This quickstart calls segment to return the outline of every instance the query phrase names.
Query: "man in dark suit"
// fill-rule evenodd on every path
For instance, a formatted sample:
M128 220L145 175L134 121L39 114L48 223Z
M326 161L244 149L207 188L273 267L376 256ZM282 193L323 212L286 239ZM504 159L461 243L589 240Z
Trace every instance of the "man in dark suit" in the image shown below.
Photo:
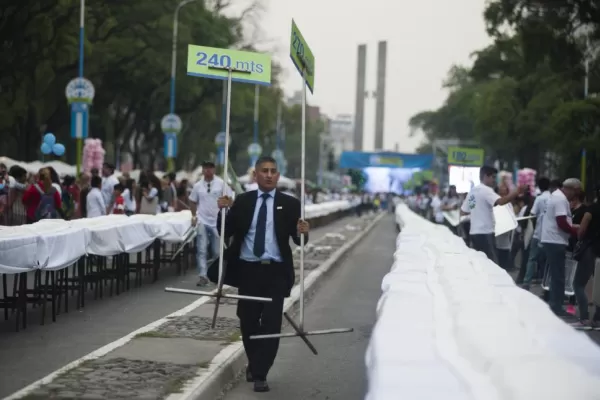
M238 195L233 203L229 197L219 197L218 204L220 209L228 208L226 219L225 240L230 244L224 256L227 260L225 284L239 288L239 295L273 298L273 302L239 301L237 309L244 347L249 361L246 373L247 382L254 382L254 391L261 392L270 391L266 379L278 351L279 339L269 339L251 340L250 336L255 335L280 333L281 329L284 298L289 296L295 280L292 252L289 241L290 237L299 246L301 234L305 235L305 244L308 240L309 224L301 219L301 205L298 199L284 194L276 189L279 176L276 161L270 157L261 157L256 163L254 172L258 189ZM217 276L215 263L209 272L209 278Z

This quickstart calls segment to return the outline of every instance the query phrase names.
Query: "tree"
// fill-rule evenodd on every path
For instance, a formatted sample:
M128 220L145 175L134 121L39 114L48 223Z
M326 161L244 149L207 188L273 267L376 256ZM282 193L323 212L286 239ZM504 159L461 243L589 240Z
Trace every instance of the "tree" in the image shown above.
M597 37L599 12L592 1L545 2L529 0L493 0L488 3L485 14L487 30L494 40L492 45L473 53L474 62L472 68L452 67L444 84L449 93L444 105L438 109L421 112L412 117L409 123L413 130L422 130L429 142L442 138L454 138L479 142L489 155L502 162L518 161L520 165L543 170L548 153L558 162L559 172L565 174L575 174L582 147L594 153L599 145L597 133L594 127L600 122L600 113L595 99L582 100L584 73L582 66L585 48L581 33L584 26L590 38ZM590 72L590 89L600 88L598 62L592 62Z
M109 0L102 2L87 2L86 9L84 75L94 83L96 94L90 117L90 136L102 139L109 160L114 160L117 152L131 154L136 167L151 168L162 164L163 135L160 129L160 120L169 108L172 28L174 11L179 1ZM38 159L42 134L51 130L67 147L66 162L75 163L75 144L70 138L70 116L64 93L65 84L78 75L79 21L79 3L67 0L6 0L0 13L0 40L4 62L0 66L0 133L3 139L0 145L1 154L25 161ZM221 129L221 81L186 76L187 44L195 44L223 48L235 47L253 51L243 34L242 24L256 17L260 0L238 13L228 10L229 2L215 0L192 2L179 15L176 98L176 112L183 120L184 128L179 137L178 168L184 167L190 159L197 163L215 153L214 137ZM254 96L254 85L235 83L232 88L231 137L230 157L238 170L244 171L248 163L246 149L251 140ZM283 93L278 84L279 67L275 64L272 69L272 87L261 88L260 109L260 126L261 142L274 134L277 104L282 102ZM284 114L290 127L295 127L297 112L285 109Z

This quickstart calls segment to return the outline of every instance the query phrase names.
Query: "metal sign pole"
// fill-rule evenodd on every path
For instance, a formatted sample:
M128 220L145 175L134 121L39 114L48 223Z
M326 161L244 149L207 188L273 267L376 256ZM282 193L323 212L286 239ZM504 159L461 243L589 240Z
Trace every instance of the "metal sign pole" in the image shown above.
M224 263L225 237L226 215L226 209L221 209L221 217L219 253L219 266L218 284L211 328L215 328L222 292L224 277ZM231 100L232 74L231 68L229 68L228 73L227 85L226 108L224 156L223 171L223 180L224 182L222 196L227 195L228 179L228 159L230 136L230 122Z
M306 148L305 150L306 132L306 84L304 83L305 77L305 69L303 66L302 71L302 109L301 116L302 114L301 131L301 218L304 222L305 216L305 156ZM304 331L304 257L305 251L304 247L305 243L305 237L303 233L300 237L300 289L299 322L298 326L300 331Z
M323 335L353 332L353 328L343 328L312 331L306 331L304 328L304 297L305 287L304 250L305 239L304 235L300 235L300 255L299 278L299 286L300 290L299 299L299 320L297 325L291 316L284 312L284 317L296 332L288 333L270 334L250 336L250 339L267 339L291 337L300 337L314 355L318 355L318 351L308 339L307 336ZM306 64L303 63L301 72L303 88L302 91L302 112L301 135L301 219L304 220L305 216L305 155L306 151L305 147L306 131Z
M223 258L225 247L225 221L226 213L224 209L221 212L220 241L220 253L218 266L219 270L217 290L213 292L209 292L181 289L166 287L165 291L170 292L215 297L216 299L211 328L215 329L220 302L222 298L228 298L240 300L245 300L265 302L272 302L270 298L224 294L223 291L225 271L224 258ZM239 70L229 67L211 67L211 68L223 70L228 70L227 87L226 108L225 131L225 153L223 179L224 180L223 195L227 194L226 190L228 183L228 170L229 164L228 155L229 151L230 131L231 92L232 80L232 76L233 72L249 72L244 70Z

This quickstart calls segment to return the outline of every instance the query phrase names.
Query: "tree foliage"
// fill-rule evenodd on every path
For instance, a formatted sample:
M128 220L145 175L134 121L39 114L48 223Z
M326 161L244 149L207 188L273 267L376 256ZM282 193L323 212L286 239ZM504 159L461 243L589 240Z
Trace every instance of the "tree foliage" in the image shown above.
M163 135L160 129L160 118L169 111L170 78L173 17L179 0L130 0L124 1L106 0L102 2L86 2L84 76L94 83L96 94L90 116L90 136L102 139L109 159L114 161L116 153L131 153L136 167L150 168L162 166ZM0 46L3 61L0 66L0 154L24 161L38 160L41 138L44 132L53 132L61 142L67 145L66 162L75 163L75 143L70 138L70 115L64 92L66 84L78 74L79 46L79 2L70 0L6 0L0 12ZM252 51L253 47L243 35L243 26L253 14L249 8L236 15L229 11L227 2L216 0L199 0L186 5L179 14L176 97L176 113L182 117L185 129L179 136L178 167L189 166L213 155L215 151L214 137L221 129L222 81L186 76L187 44L224 48L241 48ZM254 85L234 84L232 90L231 124L232 142L230 156L240 173L248 167L247 147L252 140ZM283 101L283 93L278 83L278 66L273 65L273 86L260 89L260 139L262 144L274 142L277 104ZM291 144L299 134L299 110L284 108L284 122L288 127L288 140ZM318 148L318 126L309 125L307 144ZM288 154L289 169L295 167L293 154L300 147L290 147ZM316 165L316 151L307 151L307 157Z
M589 59L589 94L600 91L600 70L595 51L600 42L600 8L597 1L587 0L543 1L538 0L489 0L484 15L487 31L494 41L491 45L473 53L473 64L470 68L453 66L444 85L448 92L447 100L439 109L421 112L412 117L409 123L413 130L422 130L429 142L436 139L451 138L478 142L491 158L510 165L515 161L521 165L547 172L549 158L556 174L579 174L578 160L582 149L586 149L592 164L600 150L600 135L598 128L600 121L600 101L592 96L584 98L585 71L584 60Z

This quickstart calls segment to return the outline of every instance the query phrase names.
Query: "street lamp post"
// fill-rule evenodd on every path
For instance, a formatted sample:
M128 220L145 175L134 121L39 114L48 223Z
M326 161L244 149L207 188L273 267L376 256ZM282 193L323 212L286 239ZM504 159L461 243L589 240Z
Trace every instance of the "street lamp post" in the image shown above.
M259 85L255 85L254 113L253 124L253 144L259 145L258 135L259 127L259 104L260 92ZM251 158L250 167L253 167L257 160L257 158L261 154L250 154ZM253 148L256 149L256 146Z
M584 100L588 98L589 94L589 79L590 61L592 61L595 56L594 51L590 43L589 36L586 36L586 48L584 58L584 67L585 71L584 80L584 85L583 92ZM581 181L584 188L586 188L587 159L586 150L584 147L581 151ZM585 125L584 128L588 128Z
M182 7L196 0L182 0L177 6L175 10L173 22L172 49L171 75L170 84L170 101L169 114L165 115L161 124L162 126L164 121L177 121L178 132L162 130L165 135L165 148L164 150L168 165L167 169L171 172L174 168L174 160L177 155L176 136L182 128L181 119L175 113L176 72L177 62L178 21L180 11Z
M85 0L81 0L80 5L80 26L79 41L80 39L79 48L79 78L83 78L84 66L84 33L85 11Z
M85 0L80 0L80 15L79 38L79 54L78 77L71 80L67 85L65 92L67 100L71 107L71 137L76 140L76 171L78 175L81 170L83 147L83 139L87 137L88 133L89 115L89 107L94 99L95 90L91 82L84 78L84 48Z
M177 55L178 26L178 21L179 13L182 7L196 0L182 0L175 9L173 26L172 49L172 55L170 89L170 112L172 115L175 111L175 87L176 77Z
M323 184L324 167L324 163L323 159L325 155L325 147L331 140L330 136L326 133L321 133L320 136L319 157L318 162L318 185L320 188Z

